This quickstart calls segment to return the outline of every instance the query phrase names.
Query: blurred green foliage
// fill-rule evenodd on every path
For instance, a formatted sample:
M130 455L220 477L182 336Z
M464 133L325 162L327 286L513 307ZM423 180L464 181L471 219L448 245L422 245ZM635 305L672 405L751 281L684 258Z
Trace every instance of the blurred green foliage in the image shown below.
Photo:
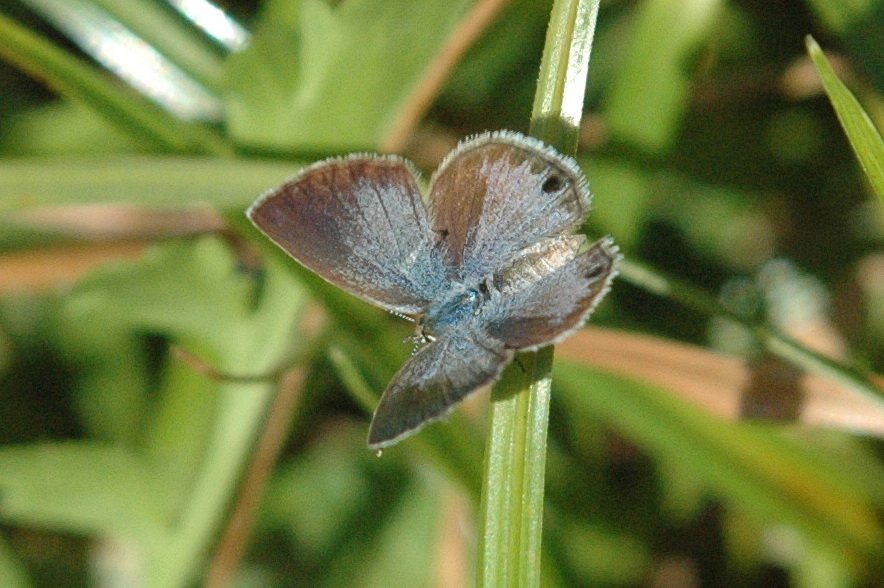
M241 212L257 195L317 156L377 147L470 3L366 0L224 3L254 36L235 51L192 26L160 0L79 1L66 19L103 9L204 86L222 109L185 122L129 87L78 50L75 35L57 31L45 2L8 0L0 4L0 226L2 256L80 245L85 237L24 220L19 213L46 205L127 204L168 211L207 204L224 215L234 232L161 240L139 257L106 265L73 284L46 292L15 288L17 273L0 274L0 586L114 584L143 575L148 586L200 585L275 393L271 383L216 380L171 357L170 346L180 346L225 374L264 374L298 358L306 378L291 429L260 504L255 529L234 580L236 586L423 586L472 577L483 424L459 413L377 458L365 451L365 398L353 390L379 391L408 354L409 325L350 298L296 267L246 225ZM786 329L826 323L843 346L849 362L879 372L884 368L884 301L881 208L804 50L808 33L835 56L836 72L880 128L884 90L880 1L637 0L603 2L594 43L580 156L595 196L588 232L613 234L626 253L715 294L727 307ZM726 424L647 386L564 361L555 370L547 481L545 579L564 585L678 585L673 576L705 586L874 586L882 581L884 478L880 442L840 432L763 424ZM526 131L551 3L513 0L453 71L421 128L448 138L499 127ZM593 318L594 323L645 332L755 359L763 350L730 322L701 314L621 280ZM329 321L319 335L309 335L318 310L309 300L321 300ZM263 253L258 263L243 251L242 241ZM454 554L441 546L454 533ZM24 72L48 81L51 91Z

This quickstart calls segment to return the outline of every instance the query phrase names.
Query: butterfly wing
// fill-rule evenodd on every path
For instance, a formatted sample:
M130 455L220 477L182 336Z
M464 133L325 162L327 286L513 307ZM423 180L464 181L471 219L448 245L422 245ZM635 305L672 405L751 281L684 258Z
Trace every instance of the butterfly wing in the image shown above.
M506 263L520 251L545 238L572 232L581 224L589 210L590 197L585 178L574 160L535 139L509 131L481 134L460 144L442 163L431 179L430 214L433 230L445 239L449 265L460 269L460 279L468 283L480 280Z
M484 305L481 320L487 334L512 349L532 349L561 340L584 323L595 306L609 289L621 256L609 238L601 240L585 251L577 252L576 246L583 237L569 236L543 242L515 260L512 265L494 276L498 294Z
M247 215L255 225L280 247L302 264L336 286L387 309L407 314L417 314L448 287L447 269L438 242L429 225L427 211L419 190L414 172L405 160L390 156L352 156L347 158L323 161L310 167L278 188L266 193L249 208Z
M414 355L395 376L385 391L376 410L370 428L368 442L370 448L387 447L416 432L427 423L445 416L455 404L480 387L494 381L514 354L500 342L492 340L478 331L458 330L425 346Z

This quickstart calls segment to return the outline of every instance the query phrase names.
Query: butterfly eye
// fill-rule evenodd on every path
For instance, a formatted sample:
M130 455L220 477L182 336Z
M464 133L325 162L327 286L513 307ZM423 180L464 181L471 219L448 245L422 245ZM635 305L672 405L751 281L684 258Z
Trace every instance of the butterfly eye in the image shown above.
M546 194L550 194L555 193L561 190L564 184L563 178L557 174L551 173L544 181L540 189Z

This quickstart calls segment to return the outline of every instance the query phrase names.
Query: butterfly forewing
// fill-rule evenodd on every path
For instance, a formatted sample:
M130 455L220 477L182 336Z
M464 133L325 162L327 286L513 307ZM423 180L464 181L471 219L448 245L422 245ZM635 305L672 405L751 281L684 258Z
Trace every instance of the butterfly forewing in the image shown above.
M585 179L574 161L535 140L510 132L499 132L479 136L463 143L440 166L431 181L430 201L432 228L445 239L451 265L459 269L461 279L468 283L477 281L498 269L522 250L545 238L571 232L581 224L589 209L590 199Z
M427 212L414 174L404 160L394 157L353 156L320 162L261 198L248 210L248 216L258 228L295 259L330 282L349 292L390 310L415 315L449 286L449 281L437 238L430 229Z

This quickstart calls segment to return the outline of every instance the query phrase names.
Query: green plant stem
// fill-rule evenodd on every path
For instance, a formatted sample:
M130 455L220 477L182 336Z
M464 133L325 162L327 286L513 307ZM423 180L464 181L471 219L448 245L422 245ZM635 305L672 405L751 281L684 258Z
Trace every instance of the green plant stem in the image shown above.
M492 403L490 433L486 450L481 509L483 527L479 556L479 586L539 586L547 432L551 383L550 374L553 356L551 347L535 353L522 354L518 361L521 367L507 370L495 389Z
M521 354L495 387L492 397L490 428L486 450L480 517L481 523L477 586L539 586L541 577L541 549L546 450L553 352L551 346L534 353ZM578 131L581 118L598 2L586 0L556 0L552 10L531 120L530 134L572 155L576 152Z
M583 104L598 8L598 0L557 0L552 9L531 117L530 134L557 148L561 152L572 155L576 154L579 130L583 111Z

